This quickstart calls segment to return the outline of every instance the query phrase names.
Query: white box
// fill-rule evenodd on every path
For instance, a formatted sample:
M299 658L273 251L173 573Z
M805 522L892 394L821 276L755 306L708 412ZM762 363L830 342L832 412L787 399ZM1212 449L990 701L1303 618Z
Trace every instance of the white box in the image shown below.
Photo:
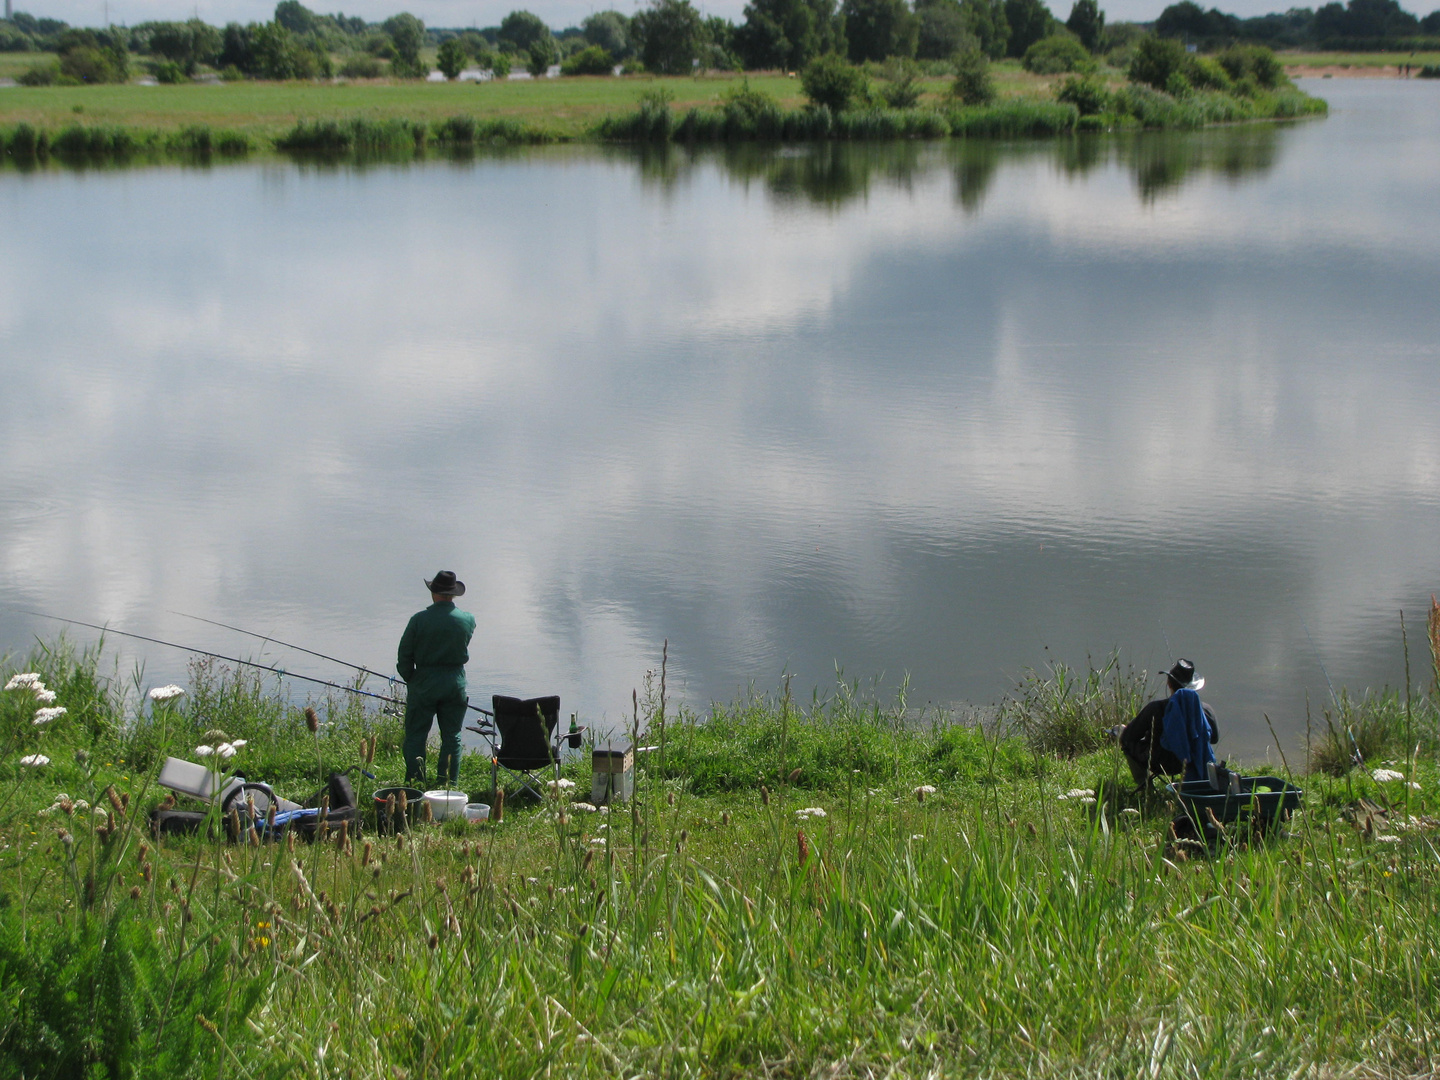
M157 781L160 785L200 799L208 799L212 796L217 778L215 772L205 766L168 756Z

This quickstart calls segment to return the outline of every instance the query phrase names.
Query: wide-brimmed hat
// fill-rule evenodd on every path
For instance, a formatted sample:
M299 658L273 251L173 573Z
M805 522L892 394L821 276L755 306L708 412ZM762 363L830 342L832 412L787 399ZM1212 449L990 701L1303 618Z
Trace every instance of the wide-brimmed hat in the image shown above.
M1197 677L1194 662L1182 658L1177 660L1172 668L1167 673L1167 677L1181 689L1189 689L1197 691L1203 687L1205 681L1203 677Z
M466 588L464 583L459 581L453 571L439 571L432 580L425 581L426 586L432 594L458 597L464 595Z

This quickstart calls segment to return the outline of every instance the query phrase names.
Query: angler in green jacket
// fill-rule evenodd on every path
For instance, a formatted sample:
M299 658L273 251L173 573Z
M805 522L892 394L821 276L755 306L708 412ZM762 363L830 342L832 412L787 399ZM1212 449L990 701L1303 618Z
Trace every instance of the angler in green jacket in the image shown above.
M442 571L425 584L431 593L433 604L411 617L398 646L397 670L407 685L403 749L408 783L424 786L426 745L433 721L438 719L441 740L437 766L439 788L446 788L458 782L461 751L461 731L468 701L464 667L468 660L468 646L475 629L474 615L456 608L454 598L464 595L465 586L452 571Z

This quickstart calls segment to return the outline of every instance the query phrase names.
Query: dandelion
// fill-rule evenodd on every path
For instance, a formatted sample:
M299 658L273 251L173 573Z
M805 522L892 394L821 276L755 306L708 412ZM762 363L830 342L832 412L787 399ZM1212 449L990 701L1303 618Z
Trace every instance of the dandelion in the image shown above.
M801 819L813 817L816 818L825 818L828 814L823 808L817 807L808 807L796 811L796 816Z
M48 756L41 754L32 754L20 757L20 764L28 766L37 767L43 766L49 764L50 760Z
M47 724L61 716L66 714L68 710L62 706L53 706L55 707L42 708L37 710L33 719L33 724L37 726Z
M4 688L6 690L33 689L37 686L43 687L39 673L17 673L9 679Z
M1404 774L1395 770L1382 768L1378 768L1372 771L1372 777L1375 781L1380 783L1405 780Z
M57 695L55 691L47 689L40 689L35 692L35 699L45 705L52 704L56 699Z
M154 688L149 691L149 699L153 702L164 702L172 700L181 696L185 693L184 689L177 685L173 684Z

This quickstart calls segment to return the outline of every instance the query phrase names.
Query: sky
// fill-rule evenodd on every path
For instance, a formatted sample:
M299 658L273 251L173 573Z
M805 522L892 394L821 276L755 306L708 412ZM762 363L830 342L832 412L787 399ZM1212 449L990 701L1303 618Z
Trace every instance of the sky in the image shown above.
M102 25L108 16L112 22L130 25L149 20L181 19L197 15L212 24L266 20L275 9L270 0L45 0L38 2L18 1L15 7L39 17L58 18L74 25ZM352 0L343 12L377 22L401 10L410 10L432 27L494 26L517 5L517 0ZM612 7L629 14L639 6L634 0L620 0L613 4L592 0L531 0L526 6L557 30L578 23L590 13ZM1112 0L1101 4L1110 20L1150 21L1156 18L1166 5L1156 0ZM1224 11L1246 17L1284 10L1289 4L1272 0L1233 0L1217 5ZM740 22L746 0L702 0L696 5L708 15L720 15ZM1050 0L1050 9L1063 20L1069 13L1070 0ZM1406 9L1422 15L1430 9L1403 2ZM324 4L312 4L313 9L329 14L335 9Z

